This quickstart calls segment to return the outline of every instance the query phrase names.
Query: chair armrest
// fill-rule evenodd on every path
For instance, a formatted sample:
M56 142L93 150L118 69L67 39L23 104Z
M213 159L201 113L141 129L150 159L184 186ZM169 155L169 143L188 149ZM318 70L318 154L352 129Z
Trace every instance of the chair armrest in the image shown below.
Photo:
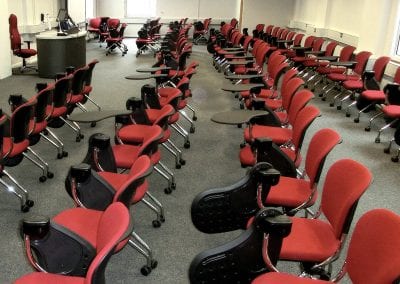
M317 59L315 60L322 61L328 61L333 62L338 60L339 58L339 56L319 56L315 58Z

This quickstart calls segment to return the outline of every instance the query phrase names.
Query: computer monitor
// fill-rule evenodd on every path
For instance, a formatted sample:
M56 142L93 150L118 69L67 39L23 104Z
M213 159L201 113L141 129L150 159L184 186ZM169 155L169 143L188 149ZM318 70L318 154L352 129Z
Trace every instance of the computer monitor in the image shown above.
M59 9L58 15L57 17L57 21L60 22L67 20L68 20L69 16L68 15L68 11L65 9Z

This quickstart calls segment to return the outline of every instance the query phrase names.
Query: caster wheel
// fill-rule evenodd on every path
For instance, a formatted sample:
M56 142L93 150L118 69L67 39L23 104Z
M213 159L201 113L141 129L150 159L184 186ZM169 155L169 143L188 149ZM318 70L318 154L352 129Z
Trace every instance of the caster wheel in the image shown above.
M244 105L240 105L240 109L244 109Z
M189 147L190 149L190 142L188 141L184 143L184 148L188 149Z
M84 138L84 134L80 134L79 136L82 140Z
M235 97L236 98L240 97L236 94Z
M399 162L399 158L397 157L393 157L392 156L391 161L396 163Z
M47 174L47 178L51 178L50 179L54 177L54 173L52 172L48 172Z
M30 208L30 207L25 204L26 205L22 205L21 207L21 211L25 213L28 212L29 212Z
M357 118L355 118L354 121L354 123L359 123L359 119Z
M61 159L65 156L61 153L58 153L57 155L57 159Z
M390 149L389 148L385 148L384 151L385 154L389 154L390 153Z
M370 132L371 128L370 127L366 127L364 130L367 132Z
M381 142L380 138L376 138L375 141L375 143L380 143Z
M158 262L156 260L152 260L151 263L151 268L154 269L158 266Z
M241 164L242 169L243 168L246 168L247 166L243 164Z
M142 275L147 276L150 274L152 269L151 268L147 266L143 266L140 271Z
M183 159L179 159L181 160L179 161L181 165L185 165L186 163L187 162Z
M315 88L313 88L309 91L314 92L315 90Z
M29 199L28 199L25 204L26 205L29 207L33 207L34 205L34 201Z
M330 103L329 105L330 107L334 107L334 103Z
M63 152L63 157L68 157L68 152L64 151Z
M76 136L76 142L80 142L81 140L82 139L78 136L77 138Z
M323 96L322 101L326 101L326 98L324 97Z
M350 117L350 114L348 113L346 113L346 117Z
M323 94L321 93L317 96L319 97L323 97Z
M158 220L154 220L153 219L152 224L154 228L159 228L161 226L161 222Z
M342 106L337 106L337 110L341 110L342 108Z
M238 124L237 126L238 128L242 128L242 124Z
M246 143L241 143L240 146L240 148L244 148L246 145Z
M172 193L172 189L170 188L165 188L164 191L165 194L171 194Z
M176 189L176 183L171 183L171 189L174 190Z
M47 180L46 175L45 177L44 175L40 177L39 180L41 182L45 182Z
M181 164L176 164L175 167L177 169L181 169Z
M163 224L165 221L165 216L163 215L160 216L160 220Z
M90 125L91 127L95 127L96 126L96 122L92 122Z
M197 121L197 116L193 116L192 119L193 121Z
M195 133L195 127L190 127L190 133Z
M42 132L43 134L47 136L49 133L45 128Z

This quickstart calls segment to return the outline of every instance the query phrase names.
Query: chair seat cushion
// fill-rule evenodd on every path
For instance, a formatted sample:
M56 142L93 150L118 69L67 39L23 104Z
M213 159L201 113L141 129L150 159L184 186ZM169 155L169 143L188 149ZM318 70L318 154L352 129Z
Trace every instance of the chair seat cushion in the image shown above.
M251 136L251 140L250 137L249 128L246 128L244 132L244 137L246 142L251 143L252 139L258 138L265 137L271 138L274 143L278 145L281 145L290 140L292 136L292 130L287 128L273 127L269 126L255 125L252 128Z
M109 172L98 172L99 175L103 178L113 187L115 191L118 191L124 184L127 180L128 180L129 176L128 174L124 174ZM148 189L148 181L146 180L145 179L144 183L139 186L132 197L132 204L134 204L140 201L144 196Z
M380 90L366 90L362 92L361 95L363 97L370 101L384 101L386 97L384 92Z
M242 166L251 166L255 165L256 161L255 155L254 154L251 149L250 145L247 145L241 149L240 150L239 155L239 159Z
M310 187L310 184L308 180L294 178L281 176L278 185L272 186L267 198L267 204L278 206L282 206L292 208L298 207L308 199L311 194L312 190ZM315 201L315 195L314 198Z
M85 283L85 279L81 277L69 276L39 272L34 272L29 274L28 274L21 277L17 279L14 283L17 284L55 284L53 283L62 284L83 284Z
M92 90L93 89L92 86L84 86L82 93L88 95Z
M41 122L35 122L31 120L30 122L29 129L32 129L34 125L34 128L31 134L37 134L43 131L47 126L47 122L48 121L44 120Z
M149 125L135 124L131 124L133 125L128 125L123 127L118 131L118 135L119 137L124 143L129 144L139 144L143 142L144 136L150 135L149 134L151 130L155 128L153 128ZM170 129L166 128L168 129L163 130L163 136L159 143L163 143L164 142L170 138L171 133Z
M67 100L69 104L75 104L79 102L83 101L84 97L82 94L77 94L79 95L70 95Z
M343 87L347 89L348 90L359 90L363 89L364 86L363 81L359 80L348 80L343 82Z
M86 209L78 207L79 208L74 208L68 209L55 216L52 221L66 228L80 236L91 244L95 249L97 246L97 229L103 212L98 210Z
M320 75L325 75L333 73L344 73L346 70L346 68L338 67L339 68L325 66L321 66L316 69L317 73L322 74Z
M11 151L8 156L10 158L20 154L26 150L29 145L29 141L30 140L26 139L18 143L13 143L11 138L9 137L4 137L3 142L3 155L7 154L10 150L11 150ZM12 146L12 150L11 149Z
M280 259L285 260L301 261L320 262L333 255L337 250L339 248L340 242L335 236L332 227L328 222L320 220L294 217L292 219L292 227L290 235L283 239L282 247L280 255Z
M37 53L37 51L33 49L21 49L14 53L14 54L20 57L24 58L28 58L32 56L35 56Z
M273 284L292 284L290 283L297 284L325 284L329 283L327 281L311 279L309 278L304 278L293 275L286 273L270 272L261 275L255 278L252 282L252 284L266 284L264 283Z
M340 82L342 82L348 80L360 80L360 76L356 74L346 74L332 73L328 75L327 78L333 81Z
M385 115L390 117L393 118L400 118L400 105L390 105L383 107L383 109L382 110Z
M267 105L270 109L275 110L281 107L282 107L282 100L280 99L266 99L265 101L266 107Z
M112 147L114 156L115 158L116 166L119 168L130 169L134 162L138 157L140 146L130 145L124 144L122 145L115 145Z

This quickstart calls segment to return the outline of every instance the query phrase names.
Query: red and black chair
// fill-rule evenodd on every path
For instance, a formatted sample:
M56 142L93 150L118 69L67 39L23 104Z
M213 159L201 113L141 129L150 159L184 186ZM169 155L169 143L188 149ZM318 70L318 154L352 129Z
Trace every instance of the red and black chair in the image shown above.
M27 44L27 48L22 48L22 43L20 34L18 30L18 27L17 16L13 14L12 13L9 17L9 32L11 45L11 49L14 55L22 58L23 62L22 63L22 67L20 68L20 72L22 73L27 69L31 69L37 71L37 67L28 66L25 60L36 55L37 51L35 49L31 49L30 46L31 41L25 41Z
M194 24L195 30L194 28L193 37L193 42L194 44L198 44L200 43L208 40L207 35L208 37L209 30L209 26L211 23L212 18L207 18L205 19L204 19L203 23L199 22Z
M123 42L124 38L124 33L127 26L126 22L121 24L122 25L114 26L109 26L109 35L105 40L107 44L106 51L106 57L110 54L117 48L119 49L123 57L128 51L127 45Z
M28 219L23 221L22 228L27 255L30 262L39 272L34 272L18 278L14 283L33 283L69 283L73 284L94 283L105 283L105 274L106 266L111 256L123 248L133 229L130 214L126 206L119 202L114 202L104 212L95 210L80 208L67 209L51 219ZM40 256L36 261L34 252L42 251Z
M347 277L353 284L372 283L396 283L400 276L399 272L400 266L400 255L397 248L400 244L398 240L395 236L400 232L400 217L396 214L386 209L374 209L362 215L357 223L353 232L347 253L347 256L342 267L337 275L332 277L330 281L310 279L289 274L273 272L264 274L257 277L251 284L262 284L266 283L271 284L290 283L309 284L338 283L347 273Z
M94 35L95 39L97 37L99 37L100 33L101 18L99 17L95 18L90 18L87 27L87 34L89 39L90 39L90 35Z
M101 107L89 96L93 89L92 83L93 73L94 68L99 61L96 59L93 60L87 64L88 69L86 70L85 75L83 80L84 82L84 86L82 92L85 98L82 102L83 103L87 102L85 101L87 100L94 104L99 111L101 110Z
M212 281L249 282L262 273L278 271L275 264L279 261L293 261L301 263L304 275L318 275L325 278L327 273L323 268L336 260L344 245L345 238L349 231L359 199L369 186L372 180L372 174L365 166L351 159L343 159L334 163L328 171L325 180L319 210L312 218L296 217L288 217L283 215L277 210L264 208L260 210L253 220L249 224L246 231L234 240L215 248L204 251L196 256L190 265L189 276L192 284ZM269 187L264 186L259 192L257 197L262 200L268 196ZM317 218L323 214L325 218ZM396 278L400 274L397 269ZM264 172L264 177L268 174ZM267 188L267 192L262 191Z

